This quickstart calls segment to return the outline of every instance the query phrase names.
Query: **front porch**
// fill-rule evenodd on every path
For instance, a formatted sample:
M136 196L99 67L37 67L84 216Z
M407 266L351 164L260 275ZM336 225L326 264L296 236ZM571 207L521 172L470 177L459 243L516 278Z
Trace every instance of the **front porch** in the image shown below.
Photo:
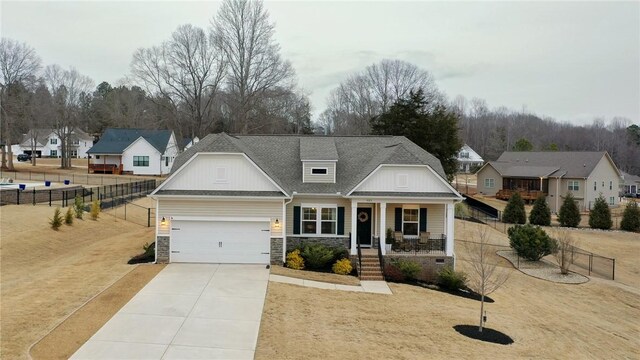
M453 234L454 224L454 203L436 203L432 201L398 202L376 201L370 200L364 201L352 200L351 209L351 222L350 251L351 255L357 255L359 250L378 254L378 248L381 255L388 255L409 256L414 255L453 256L454 252Z

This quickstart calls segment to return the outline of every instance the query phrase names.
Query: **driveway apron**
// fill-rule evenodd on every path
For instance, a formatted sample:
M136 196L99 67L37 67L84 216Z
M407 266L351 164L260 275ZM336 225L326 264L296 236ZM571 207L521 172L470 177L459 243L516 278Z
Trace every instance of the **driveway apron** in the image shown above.
M203 264L169 264L73 355L70 359L253 359L255 351L270 271L263 265Z

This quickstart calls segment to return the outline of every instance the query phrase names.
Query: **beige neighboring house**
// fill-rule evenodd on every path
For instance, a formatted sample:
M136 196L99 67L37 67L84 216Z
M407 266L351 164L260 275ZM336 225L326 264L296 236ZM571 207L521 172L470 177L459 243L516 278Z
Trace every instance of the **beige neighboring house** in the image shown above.
M477 173L477 185L479 194L494 196L500 191L543 192L552 212L557 212L562 204L566 195L571 192L578 203L580 209L586 211L592 207L596 198L602 194L610 206L617 206L619 202L618 193L622 175L607 152L505 152L495 161L487 162Z

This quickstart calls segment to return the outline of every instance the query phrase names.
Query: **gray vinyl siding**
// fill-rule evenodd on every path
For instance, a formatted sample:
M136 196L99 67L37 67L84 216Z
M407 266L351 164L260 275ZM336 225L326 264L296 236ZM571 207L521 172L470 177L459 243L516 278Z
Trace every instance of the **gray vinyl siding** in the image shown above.
M496 195L497 192L502 189L503 185L502 176L490 165L486 165L477 175L477 189L479 193L485 195L492 196ZM494 187L490 188L485 187L485 179L490 179L490 178L494 179Z
M308 183L335 183L335 162L317 162L303 162L303 182ZM327 174L312 174L312 168L327 168Z

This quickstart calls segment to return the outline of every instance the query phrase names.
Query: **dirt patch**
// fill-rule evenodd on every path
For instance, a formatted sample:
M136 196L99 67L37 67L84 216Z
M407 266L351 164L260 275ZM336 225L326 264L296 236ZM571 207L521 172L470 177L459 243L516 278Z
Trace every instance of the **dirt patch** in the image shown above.
M1 251L0 258L1 274L0 285L2 329L0 329L2 358L26 359L28 347L43 336L73 311L132 269L126 262L133 256L141 252L144 243L153 241L154 230L125 221L104 216L97 220L76 220L73 226L63 225L59 232L49 229L48 218L52 216L54 209L47 206L10 205L0 207Z
M35 359L67 359L109 320L121 308L160 271L164 268L164 265L143 265L137 266L114 284L94 298L74 313L31 348L31 356Z
M286 276L294 278L324 282L336 284L349 285L360 285L360 281L357 277L348 275L341 275L329 273L325 273L301 270L295 270L280 266L274 265L271 268L271 274Z

